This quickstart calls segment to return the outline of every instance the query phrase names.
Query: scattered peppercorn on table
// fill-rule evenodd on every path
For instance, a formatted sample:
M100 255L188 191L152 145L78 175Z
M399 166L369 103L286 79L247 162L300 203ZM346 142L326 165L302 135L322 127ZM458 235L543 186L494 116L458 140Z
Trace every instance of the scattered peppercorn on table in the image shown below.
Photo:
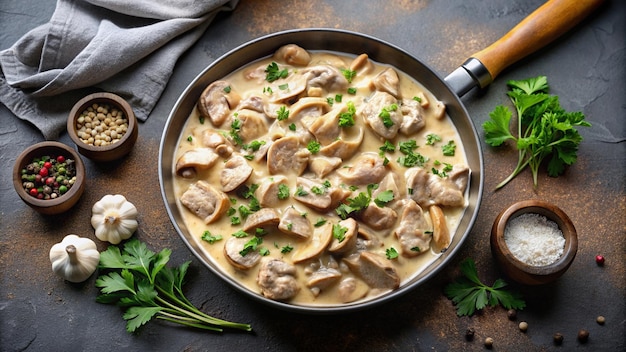
M213 60L247 40L281 30L308 27L340 28L365 33L399 46L435 70L442 78L457 67L471 54L489 45L543 3L531 0L505 4L501 1L348 1L314 3L298 0L282 3L241 0L233 13L220 13L203 36L179 61L166 90L148 121L139 125L139 138L131 153L106 167L84 158L88 176L86 190L76 206L61 215L43 216L23 204L11 186L0 189L0 351L110 351L253 351L481 351L489 348L502 351L626 350L623 322L626 318L626 133L625 122L626 73L624 45L626 41L626 1L609 2L562 39L504 71L487 90L471 92L462 99L481 137L485 168L485 182L480 212L470 235L452 262L425 284L392 301L361 312L336 315L305 315L275 310L240 293L212 273L193 256L170 223L160 192L157 171L160 138L169 112L189 82ZM254 332L227 330L223 334L183 327L153 319L134 334L127 333L120 309L97 301L96 273L82 283L71 283L54 274L48 254L51 247L70 234L93 239L101 253L109 244L97 239L90 221L93 205L106 194L121 194L136 206L138 227L134 235L156 253L167 247L172 250L170 264L177 266L191 260L183 287L186 297L204 313L221 319L250 324ZM495 106L509 104L506 81L547 75L551 90L568 111L582 111L593 127L580 129L583 138L578 151L578 160L557 178L550 178L541 167L537 189L527 169L497 192L494 187L515 168L519 154L513 146L493 148L485 144L482 126ZM568 272L551 284L529 287L515 284L500 272L489 248L490 229L497 214L512 203L523 199L543 199L558 206L570 216L578 233L578 253ZM490 287L500 277L509 283L509 288L522 294L527 307L513 313L500 306L484 308L470 317L458 317L455 305L444 294L444 287L460 277L459 264L469 257L475 262L479 279ZM6 49L27 31L49 20L55 3L26 0L0 4L0 49ZM39 132L0 105L2 178L8 181L16 155L42 138ZM66 133L58 141L73 145Z

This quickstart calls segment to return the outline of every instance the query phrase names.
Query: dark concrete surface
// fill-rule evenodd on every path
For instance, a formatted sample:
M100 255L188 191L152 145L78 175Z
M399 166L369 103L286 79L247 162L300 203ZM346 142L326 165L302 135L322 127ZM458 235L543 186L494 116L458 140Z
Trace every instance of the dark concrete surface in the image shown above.
M483 339L493 337L495 351L626 351L625 265L626 251L626 129L625 1L608 1L599 11L554 44L506 70L491 87L482 92L472 92L462 99L478 127L497 104L507 104L505 81L545 75L566 110L583 111L594 127L580 130L584 137L577 162L560 178L550 178L542 171L535 191L528 170L503 189L494 193L494 186L514 168L517 153L511 148L492 149L483 143L486 173L483 203L473 231L455 260L431 281L396 300L368 311L334 316L312 316L276 311L248 298L223 283L193 257L173 229L160 196L157 167L160 136L170 109L189 82L207 65L227 51L248 40L283 29L311 27L341 28L366 33L400 46L429 65L443 77L471 55L497 39L543 2L539 0L484 0L296 1L244 0L232 14L221 14L196 45L180 59L169 85L148 121L140 125L138 142L132 153L109 169L86 159L89 178L86 192L75 208L60 216L43 217L23 204L11 187L10 174L17 153L43 138L36 129L13 116L4 106L0 106L0 194L0 351L463 351L484 351ZM122 193L140 209L138 237L154 249L171 248L173 265L192 259L186 290L189 299L208 313L226 319L253 324L254 333L207 333L151 321L136 335L126 334L120 309L96 303L95 276L82 284L70 284L51 273L48 249L69 233L95 238L90 222L91 206L106 193ZM563 209L573 220L579 235L579 252L569 271L555 283L540 287L512 286L524 294L527 305L514 322L508 320L504 308L489 308L471 317L457 318L453 304L442 294L443 287L458 275L458 263L469 256L476 261L481 278L490 284L501 275L489 250L489 230L498 212L514 201L533 198L548 200ZM24 33L48 20L54 9L54 1L15 0L0 2L0 50L8 47ZM590 331L589 341L583 345L575 339L580 328ZM564 335L563 346L554 346L551 337L558 332ZM604 267L597 266L593 258L599 253L607 257ZM469 343L464 336L467 328L475 329L475 339ZM517 327L521 320L529 323L528 331L522 334ZM604 326L595 323L598 315L607 317ZM66 134L59 141L72 144ZM97 241L100 251L107 247Z

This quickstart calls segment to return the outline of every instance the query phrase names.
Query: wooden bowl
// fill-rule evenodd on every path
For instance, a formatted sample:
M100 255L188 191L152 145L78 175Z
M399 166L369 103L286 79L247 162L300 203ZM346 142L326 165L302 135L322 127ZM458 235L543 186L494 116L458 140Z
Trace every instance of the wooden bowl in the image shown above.
M560 208L547 202L539 200L527 200L513 204L498 215L494 222L491 233L491 251L504 273L516 282L527 285L540 285L554 281L566 272L576 256L578 243L576 230L571 220ZM518 259L510 250L505 240L505 229L510 221L519 216L528 213L533 213L542 215L556 223L564 236L565 242L562 255L553 263L546 265L538 266L530 265Z
M88 95L76 103L70 112L67 122L67 130L70 137L76 145L79 152L86 157L95 161L101 161L106 162L118 159L128 154L132 149L137 139L138 133L138 125L137 120L131 107L123 98L111 93L102 92ZM77 121L86 109L93 106L95 104L100 106L107 105L112 109L115 108L123 113L127 120L127 130L117 142L106 145L100 146L87 143L80 138L77 129Z
M13 181L14 187L19 196L26 204L40 213L48 215L52 215L62 213L68 210L75 205L83 193L85 186L85 169L84 164L79 154L73 149L62 143L51 141L37 143L23 151L17 158L13 170ZM54 199L39 199L31 195L24 189L22 177L22 170L35 159L46 155L53 156L63 155L66 159L71 159L75 161L76 175L76 180L67 192Z

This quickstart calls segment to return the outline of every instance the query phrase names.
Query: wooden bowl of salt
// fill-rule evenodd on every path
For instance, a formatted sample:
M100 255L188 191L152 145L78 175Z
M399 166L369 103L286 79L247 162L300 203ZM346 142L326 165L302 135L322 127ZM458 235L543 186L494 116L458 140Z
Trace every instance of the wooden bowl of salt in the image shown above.
M576 256L578 244L576 229L568 216L557 206L541 200L526 200L515 203L503 210L494 221L491 234L491 247L492 253L504 273L516 282L527 285L541 285L554 281L566 272Z

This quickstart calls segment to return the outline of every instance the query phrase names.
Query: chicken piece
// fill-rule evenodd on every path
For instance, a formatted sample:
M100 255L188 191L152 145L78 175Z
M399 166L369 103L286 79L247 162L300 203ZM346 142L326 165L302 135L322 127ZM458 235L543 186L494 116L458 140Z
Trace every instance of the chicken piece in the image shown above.
M204 129L201 134L201 138L202 144L206 147L214 149L221 145L227 145L231 143L220 133L215 130L211 129Z
M291 235L297 238L302 240L307 239L312 236L312 226L309 220L300 212L293 207L290 207L286 209L281 217L278 227L279 230L286 234Z
M257 265L261 259L261 256L258 251L243 251L244 247L249 241L249 237L236 237L232 236L225 242L223 250L225 257L229 263L239 270L248 270ZM246 255L242 255L243 252Z
M413 190L410 198L422 206L429 206L435 204L445 206L463 206L465 203L464 193L468 182L469 174L469 168L464 165L455 165L447 177L442 178L436 175L432 174L421 168L410 168L406 173L407 187Z
M311 60L311 56L306 50L299 46L294 44L288 44L281 47L275 52L273 56L277 61L285 63L289 65L300 66L307 66Z
M338 224L333 225L333 238L328 249L329 252L335 254L345 254L355 249L358 235L358 223L352 217L339 222Z
M353 277L347 277L341 281L338 288L339 296L342 302L347 303L353 302L358 300L366 296L369 291L369 286L363 281Z
M288 187L288 180L285 176L279 175L274 175L276 176L267 177L261 180L258 187L255 192L255 196L262 208L273 208L279 205L282 200L280 199L279 194L281 186Z
M392 68L388 67L371 80L371 88L378 91L385 92L391 94L394 98L399 98L399 88L400 84L398 75L396 71Z
M292 174L301 175L306 168L310 154L310 152L305 148L300 148L300 142L297 136L286 136L274 141L268 150L267 159L268 172L273 175L280 174Z
M394 289L400 286L400 278L391 261L375 253L364 251L366 252L360 252L343 259L353 273L360 277L364 282L372 288L383 289Z
M334 109L329 112L321 116L317 116L313 118L302 119L303 124L321 145L327 145L337 140L340 135L340 128L338 122L338 117L341 112L341 109Z
M214 126L218 127L222 125L228 117L232 109L236 107L242 97L233 89L224 89L231 86L229 83L224 81L215 81L205 88L200 97L197 104L198 110L202 116L210 119Z
M402 123L402 114L398 105L397 99L392 95L386 92L376 91L370 99L364 103L357 113L358 114L363 117L364 121L377 135L386 140L390 140L395 138ZM382 111L386 112L386 118L381 117Z
M247 181L247 179L251 176L253 169L248 163L246 159L243 156L237 155L231 158L225 163L220 176L220 181L223 191L228 192L233 191Z
M275 300L287 300L294 297L300 290L296 277L296 268L293 266L279 259L267 258L263 258L257 277L257 283L261 290L262 296Z
M218 158L218 156L214 150L210 148L197 148L186 151L177 161L176 166L176 171L177 175L187 178L191 178L195 177L197 170L205 170L211 168L215 163Z
M425 122L423 114L423 109L419 103L415 100L411 99L404 99L402 105L400 109L402 114L402 122L400 127L399 132L406 136L410 136L416 133L425 127Z
M384 164L384 159L380 157L377 153L371 152L365 152L356 158L352 166L344 168L338 169L337 173L345 184L352 185L363 185L376 184L380 183L387 173L387 168Z
M395 230L395 235L400 244L402 255L406 257L414 257L426 252L430 247L430 243L432 238L432 234L427 232L428 224L425 218L421 207L413 200L407 199L403 200L402 209L399 226Z
M256 96L250 96L250 97L243 99L238 106L239 111L240 110L245 110L243 109L252 110L261 113L265 113L264 106L264 102L263 98Z
M251 214L247 217L245 222L242 227L242 230L246 232L253 231L258 228L276 228L280 220L278 212L274 209L270 208L261 208L261 209Z
M313 234L306 243L299 245L292 253L292 263L298 263L303 262L307 260L319 257L326 249L332 240L332 223L326 222L324 225L314 228Z
M386 207L380 207L373 202L365 209L364 209L360 216L360 220L365 224L375 230L392 229L396 222L398 217L397 213L392 208Z
M311 208L321 211L325 211L329 209L333 206L330 193L326 187L321 182L317 182L307 178L302 177L298 177L296 181L297 190L294 196L294 199Z
M241 121L241 127L240 125L239 135L244 142L249 142L254 140L266 134L268 130L268 127L264 113L261 113L251 110L242 109L244 110L238 110L237 118Z
M328 92L344 92L348 87L348 81L338 69L329 65L318 65L303 69L303 74L308 77L307 87L319 87L324 89Z
M205 181L200 180L190 186L182 195L180 199L181 203L193 213L204 221L205 224L209 224L220 218L228 209L230 205L228 197L222 192L216 189Z

